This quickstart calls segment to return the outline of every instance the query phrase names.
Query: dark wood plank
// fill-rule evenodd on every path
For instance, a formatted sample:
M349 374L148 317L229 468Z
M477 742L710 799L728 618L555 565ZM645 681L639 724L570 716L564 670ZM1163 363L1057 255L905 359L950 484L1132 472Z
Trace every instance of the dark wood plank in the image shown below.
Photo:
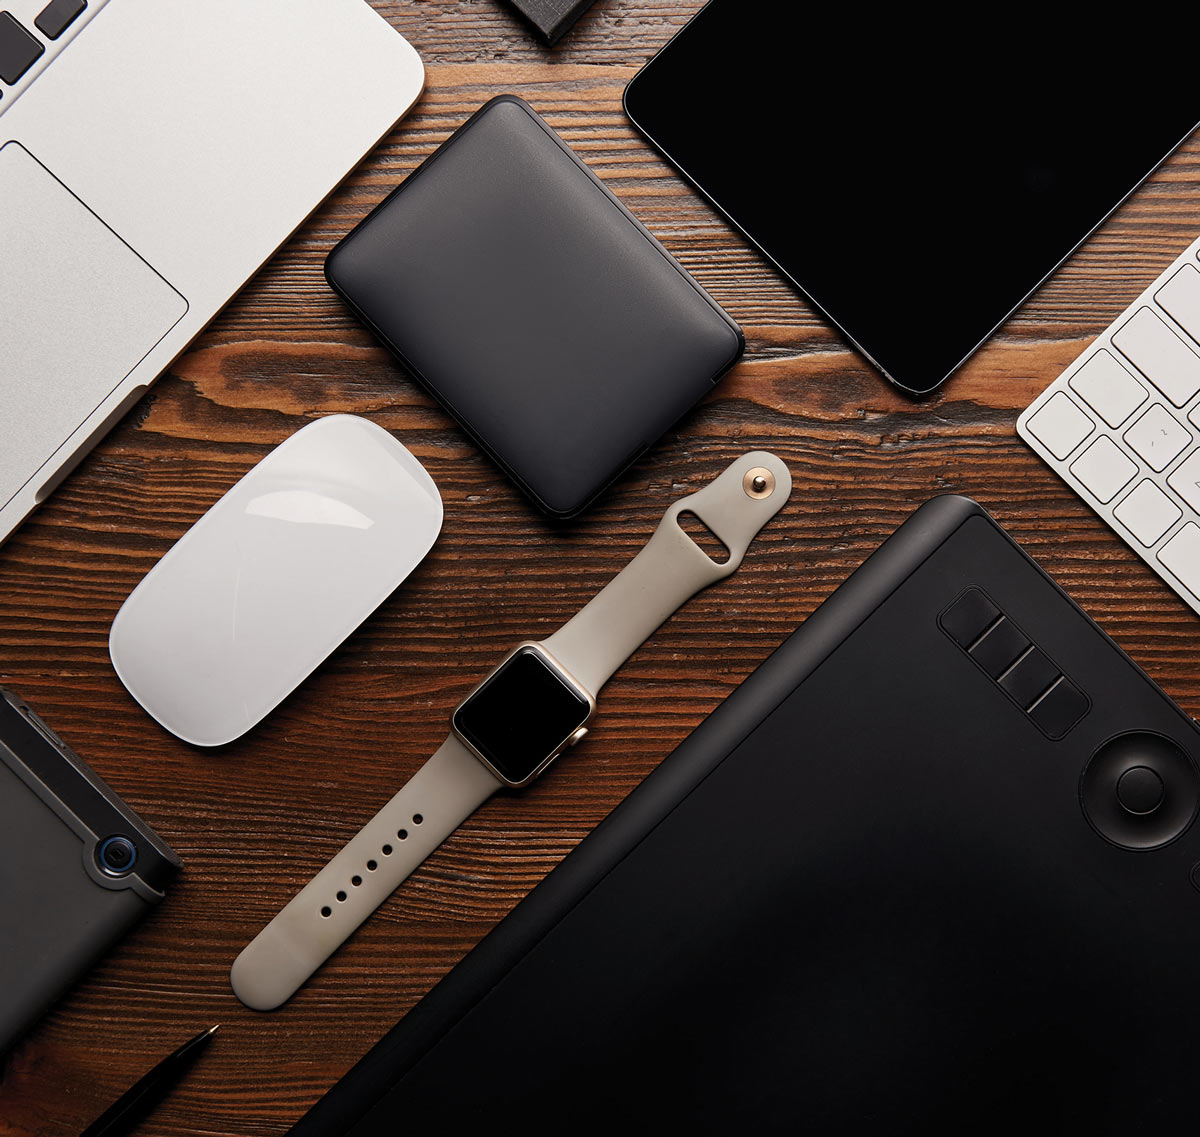
M632 132L619 109L623 84L700 4L601 0L557 50L544 50L498 2L378 3L428 61L428 91L414 113L315 214L0 554L0 681L18 690L180 851L188 870L161 909L96 968L19 1046L0 1075L0 1135L74 1135L155 1060L204 1025L224 1024L209 1054L143 1130L148 1134L281 1134L561 859L920 503L941 491L976 496L1189 713L1200 713L1195 618L1015 437L1015 416L1200 229L1200 141L1186 144L934 399L914 404L895 394ZM747 330L746 359L585 517L561 527L543 521L327 291L320 269L328 248L487 98L505 90L526 96ZM445 531L427 562L332 659L250 737L216 754L200 753L160 731L126 695L107 660L107 629L124 596L191 523L258 458L312 417L337 411L364 414L395 432L429 467L446 500ZM603 711L586 743L528 793L495 798L438 851L286 1009L265 1017L243 1009L230 993L226 970L239 949L438 745L458 697L517 639L548 634L627 561L674 498L701 485L743 449L771 448L790 464L797 489L734 577L700 596L652 637L604 692Z

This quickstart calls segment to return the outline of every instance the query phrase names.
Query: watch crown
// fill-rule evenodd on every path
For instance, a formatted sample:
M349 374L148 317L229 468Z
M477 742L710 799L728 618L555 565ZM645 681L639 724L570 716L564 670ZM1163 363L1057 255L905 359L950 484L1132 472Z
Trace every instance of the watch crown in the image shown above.
M588 727L580 727L569 737L567 744L568 748L573 747L581 741L584 736L588 733Z

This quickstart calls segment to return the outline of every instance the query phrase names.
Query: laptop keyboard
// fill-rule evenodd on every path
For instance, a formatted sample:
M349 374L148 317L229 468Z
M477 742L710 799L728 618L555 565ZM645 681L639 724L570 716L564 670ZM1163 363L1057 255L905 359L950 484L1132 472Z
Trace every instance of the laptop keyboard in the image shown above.
M9 10L0 10L0 110L15 93L13 90L47 52L47 42L54 43L72 26L88 7L87 0L51 0L32 17L33 30L16 14Z
M0 13L0 80L9 85L15 84L44 52L45 48L40 41L23 27L18 20L6 10Z
M86 0L51 0L34 21L36 29L49 40L56 40L86 8Z
M1194 611L1200 613L1200 244L1199 238L1109 326L1023 414L1016 425L1020 435Z

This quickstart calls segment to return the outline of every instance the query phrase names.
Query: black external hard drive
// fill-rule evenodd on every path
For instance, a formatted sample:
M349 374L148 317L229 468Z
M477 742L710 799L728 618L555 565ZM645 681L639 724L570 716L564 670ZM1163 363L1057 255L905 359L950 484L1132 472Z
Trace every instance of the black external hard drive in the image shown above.
M0 687L0 930L0 1054L8 1050L51 1002L90 967L97 958L156 905L182 865L173 851L13 693Z
M744 349L740 329L529 106L506 94L485 104L333 250L325 263L328 282L408 369L538 506L555 517L570 517L583 509L709 390Z

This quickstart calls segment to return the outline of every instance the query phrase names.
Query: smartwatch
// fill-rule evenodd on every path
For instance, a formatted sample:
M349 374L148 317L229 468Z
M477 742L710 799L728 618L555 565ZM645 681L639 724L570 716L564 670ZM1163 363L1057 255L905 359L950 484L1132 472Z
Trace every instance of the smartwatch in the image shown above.
M788 499L792 483L783 461L764 451L743 455L702 490L672 503L647 545L582 610L545 641L520 643L453 711L450 736L412 778L241 952L230 971L233 991L246 1006L265 1011L283 1004L385 899L478 807L500 788L518 789L528 784L585 735L601 688L624 661L679 607L697 591L735 572L755 535ZM693 513L728 548L728 559L714 561L680 526L679 516Z

